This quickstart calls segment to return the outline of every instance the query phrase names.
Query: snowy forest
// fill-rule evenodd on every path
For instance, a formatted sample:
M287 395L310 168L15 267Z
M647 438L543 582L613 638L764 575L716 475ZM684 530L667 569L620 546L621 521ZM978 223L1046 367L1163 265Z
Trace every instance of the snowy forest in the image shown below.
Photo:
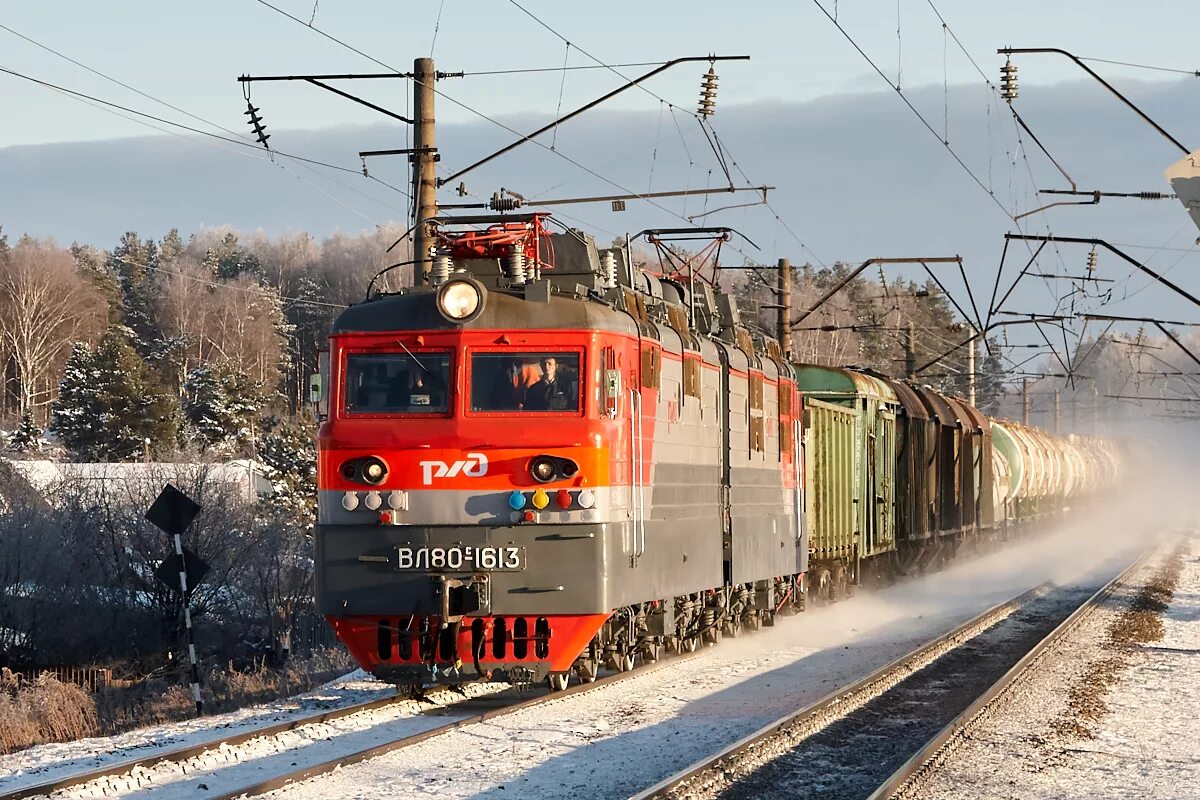
M214 670L205 685L218 686L257 664L281 665L291 655L310 656L333 639L312 607L311 532L315 507L315 424L304 395L331 321L342 308L360 299L370 277L399 258L386 252L404 230L381 228L359 236L335 235L320 242L304 234L244 237L228 229L203 230L185 238L175 230L156 240L130 231L108 249L0 236L0 427L7 431L0 469L0 667L29 671L61 665L104 666L154 695L154 680L171 677L183 664L182 597L153 574L167 554L169 541L142 517L162 484L170 480L205 507L184 540L211 568L191 597L202 659ZM150 462L156 472L107 481L105 493L79 480L34 488L19 467L46 460L61 462ZM218 475L221 463L248 458L267 474L269 489L251 503ZM396 269L386 279L402 280Z

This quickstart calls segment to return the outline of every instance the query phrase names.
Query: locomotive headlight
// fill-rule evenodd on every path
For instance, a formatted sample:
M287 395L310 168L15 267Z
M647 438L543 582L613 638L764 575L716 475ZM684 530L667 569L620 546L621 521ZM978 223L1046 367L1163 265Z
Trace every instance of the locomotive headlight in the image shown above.
M374 457L367 458L362 466L362 477L365 482L369 484L376 485L382 482L387 474L387 466L381 459Z
M464 323L473 320L482 312L486 297L486 291L482 284L467 275L457 275L446 282L439 288L436 299L438 310L447 320L458 323Z
M554 478L557 470L555 462L552 458L545 456L540 456L531 460L529 469L531 476L537 481L541 483L548 482Z

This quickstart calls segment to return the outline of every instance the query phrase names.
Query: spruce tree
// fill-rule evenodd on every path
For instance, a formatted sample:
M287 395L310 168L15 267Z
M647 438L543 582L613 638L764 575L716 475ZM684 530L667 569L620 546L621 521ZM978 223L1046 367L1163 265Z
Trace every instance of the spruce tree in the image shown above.
M194 432L202 450L215 450L228 453L247 453L252 445L254 423L262 402L260 388L247 377L225 365L209 364L195 368L189 375L184 385L183 413Z
M306 415L288 418L272 416L265 419L261 425L264 433L258 448L259 459L268 467L268 476L273 485L272 499L291 509L303 519L311 521L315 510L316 498L316 466L315 421Z
M122 327L110 326L98 346L93 348L83 343L76 343L67 362L59 389L59 397L52 407L51 428L78 459L89 461L140 460L148 454L160 453L171 448L178 421L178 413L172 398L156 391L144 363L131 344L132 332Z
M159 250L153 239L141 240L135 232L127 232L110 254L107 265L110 272L117 277L121 292L124 324L134 332L133 342L143 357L155 349L155 344L162 336L153 308L153 299L156 294L155 270L159 263Z
M212 273L214 278L221 281L229 281L246 274L250 275L263 286L267 284L266 271L257 256L240 246L236 234L231 232L224 237L221 243L207 252L204 263Z
M24 454L41 452L42 446L41 437L42 431L36 424L31 409L22 414L18 427L8 441L8 448L10 452Z

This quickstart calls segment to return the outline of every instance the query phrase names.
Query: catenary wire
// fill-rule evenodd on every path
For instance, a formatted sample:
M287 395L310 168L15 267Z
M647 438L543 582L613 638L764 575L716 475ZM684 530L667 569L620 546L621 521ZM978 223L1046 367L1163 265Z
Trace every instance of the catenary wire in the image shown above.
M0 65L0 72L70 95L81 98L174 127L218 140L256 150L260 149L258 145L244 140L220 135L131 108L24 74ZM275 155L356 175L360 173L356 170L293 154L271 148L269 152ZM378 182L403 194L407 193L382 181Z

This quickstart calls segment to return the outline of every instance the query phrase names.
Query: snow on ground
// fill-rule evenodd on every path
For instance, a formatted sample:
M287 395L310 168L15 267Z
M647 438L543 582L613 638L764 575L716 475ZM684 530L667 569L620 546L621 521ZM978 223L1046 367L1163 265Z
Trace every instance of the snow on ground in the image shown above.
M70 742L45 744L0 757L0 793L28 785L118 762L146 757L157 751L164 751L195 744L255 728L395 694L395 688L377 680L360 670L355 671L310 692L272 703L186 721L145 727L109 737L97 737Z
M807 704L885 664L981 612L1045 580L1098 586L1129 563L1131 551L1155 538L1164 526L1165 504L1148 506L1161 513L1117 514L1114 510L1080 519L1049 536L1032 539L933 575L780 621L778 627L733 643L728 641L687 662L474 725L467 726L366 762L280 790L275 795L299 800L392 797L572 798L626 797L793 710Z
M138 759L185 745L213 742L214 747L183 762L162 762L55 793L56 798L121 795L136 798L195 797L208 792L224 792L301 767L438 727L448 721L468 715L453 709L464 696L444 690L430 693L431 702L407 701L255 739L233 746L222 744L220 736L395 694L395 689L358 672L301 697L241 712L151 728L107 739L93 739L67 745L49 745L0 759L0 767L11 771L0 774L0 793L58 778L63 778L101 765ZM493 694L505 685L484 683L467 686L468 696ZM9 761L23 762L14 768Z
M1193 532L1175 596L1163 617L1163 640L1135 649L1131 664L1102 698L1111 712L1094 722L1083 722L1094 731L1094 739L1063 735L1052 723L1072 716L1066 705L1067 692L1089 665L1114 654L1099 644L1119 607L1094 615L1043 658L1015 692L993 711L920 790L920 797L1031 800L1067 798L1157 798L1175 800L1200 799L1200 738L1196 734L1196 721L1200 716L1200 536Z

